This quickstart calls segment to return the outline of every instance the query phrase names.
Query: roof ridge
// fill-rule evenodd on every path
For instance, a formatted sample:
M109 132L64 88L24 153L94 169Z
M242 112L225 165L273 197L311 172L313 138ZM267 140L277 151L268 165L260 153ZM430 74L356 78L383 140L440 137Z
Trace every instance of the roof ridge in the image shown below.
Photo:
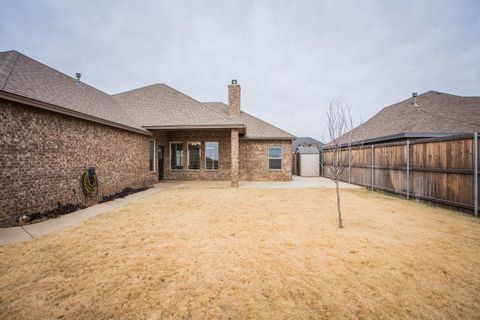
M148 88L162 86L174 91L196 102L201 104L201 102L190 96L164 83L154 83L152 84L136 88L122 92L117 93L112 95L113 96L118 96L123 94L127 94L141 90L147 89Z
M154 83L152 84L143 86L135 88L120 92L113 94L110 95L115 96L119 95L133 92L137 91L151 87L162 85L166 85L163 83Z
M7 56L4 63L0 65L0 76L2 76L0 79L0 89L4 89L9 79L18 60L20 53L14 50L10 50L10 51L1 52L2 54L6 54ZM14 61L13 59L14 56Z
M276 126L257 117L251 114L241 110L241 114L242 113L251 117L259 121L276 129L284 133L293 137L295 137L294 135ZM226 107L228 108L228 105L223 102L203 102L201 103L206 105L209 104L221 104ZM238 116L232 116L226 115L229 117L240 117ZM248 125L247 127L247 133L248 131Z
M412 96L398 102L393 103L384 107L377 112L378 113L384 110L385 109L399 105L404 103L407 102L412 99ZM454 95L433 90L430 90L417 95L417 98L432 93L449 95L454 96Z

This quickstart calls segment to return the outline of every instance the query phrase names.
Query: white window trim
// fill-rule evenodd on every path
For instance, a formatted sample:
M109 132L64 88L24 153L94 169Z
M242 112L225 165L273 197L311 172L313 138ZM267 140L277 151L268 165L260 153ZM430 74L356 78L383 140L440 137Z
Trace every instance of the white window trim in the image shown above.
M187 171L201 171L201 166L202 148L202 143L199 141L190 141L192 142L187 142ZM199 157L200 156L199 162L200 168L198 169L191 169L189 168L190 162L189 160L190 158L189 144L200 144L200 148L199 149L200 153Z
M171 159L172 155L172 144L182 144L182 150L184 150L183 148L183 144L185 144L181 141L171 141L169 144L169 169L172 171L182 171L185 169L184 158L183 156L182 159L182 169L173 169L172 167L172 163Z
M150 139L149 142L149 161L150 159L150 143L153 142L153 170L150 170L150 165L149 167L149 171L152 173L156 172L156 162L155 149L156 141L154 139Z
M220 145L219 141L206 141L205 144L205 163L204 161L205 167L204 165L205 171L218 171L220 167ZM209 143L217 143L218 149L218 168L216 169L207 169L207 165L206 160L207 159L206 154L206 144Z
M269 146L267 149L267 167L268 171L283 171L283 147L281 146ZM270 169L270 159L279 159L277 158L270 158L269 151L270 148L280 148L281 150L280 162L281 166L280 169Z

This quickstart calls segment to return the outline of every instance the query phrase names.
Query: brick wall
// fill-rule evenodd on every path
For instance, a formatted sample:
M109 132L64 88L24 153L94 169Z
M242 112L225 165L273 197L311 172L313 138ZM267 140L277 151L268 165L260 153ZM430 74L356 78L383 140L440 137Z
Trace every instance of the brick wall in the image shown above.
M153 130L153 137L156 141L156 149L159 144L163 145L165 155L164 166L165 180L206 180L227 181L231 181L231 130L194 131L163 131ZM287 140L239 140L239 162L240 180L289 181L291 178L291 141ZM205 171L205 141L214 141L219 142L219 171ZM195 171L191 171L187 170L187 142L202 142L201 170ZM170 142L183 142L184 152L184 166L183 170L170 170ZM278 171L272 171L268 170L268 146L279 146L283 147L283 157L282 170Z
M27 106L0 100L0 220L10 220L21 214L32 212L49 210L57 207L57 203L65 204L69 203L90 205L96 203L101 196L114 194L129 186L134 188L152 184L157 176L149 172L148 143L150 137L143 135ZM80 180L83 172L89 166L94 166L99 180L99 195L95 198L84 196Z
M240 156L240 180L287 181L291 180L291 171L292 167L291 142L290 140L240 140L239 152ZM283 148L282 170L268 170L268 147L276 147L279 146Z

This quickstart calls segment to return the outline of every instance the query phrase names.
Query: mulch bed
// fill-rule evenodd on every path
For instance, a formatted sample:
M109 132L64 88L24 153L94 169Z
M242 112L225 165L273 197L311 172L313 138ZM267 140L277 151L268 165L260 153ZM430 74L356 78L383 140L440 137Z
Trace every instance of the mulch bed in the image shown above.
M8 216L0 220L0 227L11 227L24 225L33 223L37 223L48 219L55 218L88 207L82 204L76 204L68 203L63 205L58 201L58 206L54 209L41 212L35 212L23 214L16 217ZM103 203L109 201L114 200L118 198L123 198L128 195L148 189L147 187L133 188L126 187L121 191L112 195L103 196L100 198L99 203Z
M103 196L100 201L100 203L102 203L113 200L119 198L124 198L124 197L137 192L143 191L149 188L145 187L135 188L126 187L128 188L125 188L121 191L112 195Z

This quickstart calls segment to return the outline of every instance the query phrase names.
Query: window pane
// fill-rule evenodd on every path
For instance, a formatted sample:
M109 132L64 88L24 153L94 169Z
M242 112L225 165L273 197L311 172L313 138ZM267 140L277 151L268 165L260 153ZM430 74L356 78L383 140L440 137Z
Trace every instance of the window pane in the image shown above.
M154 171L154 141L150 141L149 144L149 167L150 171Z
M271 170L275 170L282 169L281 162L283 160L279 159L269 159L269 169Z
M217 142L206 142L205 145L206 168L206 170L218 170L219 152L219 143Z
M271 170L277 170L282 169L282 147L270 147L268 148L269 168Z
M183 143L172 143L171 146L171 150L170 154L171 160L171 169L183 169Z
M281 158L282 156L282 148L280 147L272 147L268 149L269 153L269 158Z
M197 142L199 143L188 143L188 169L193 170L198 170L200 169L201 147L201 143Z

